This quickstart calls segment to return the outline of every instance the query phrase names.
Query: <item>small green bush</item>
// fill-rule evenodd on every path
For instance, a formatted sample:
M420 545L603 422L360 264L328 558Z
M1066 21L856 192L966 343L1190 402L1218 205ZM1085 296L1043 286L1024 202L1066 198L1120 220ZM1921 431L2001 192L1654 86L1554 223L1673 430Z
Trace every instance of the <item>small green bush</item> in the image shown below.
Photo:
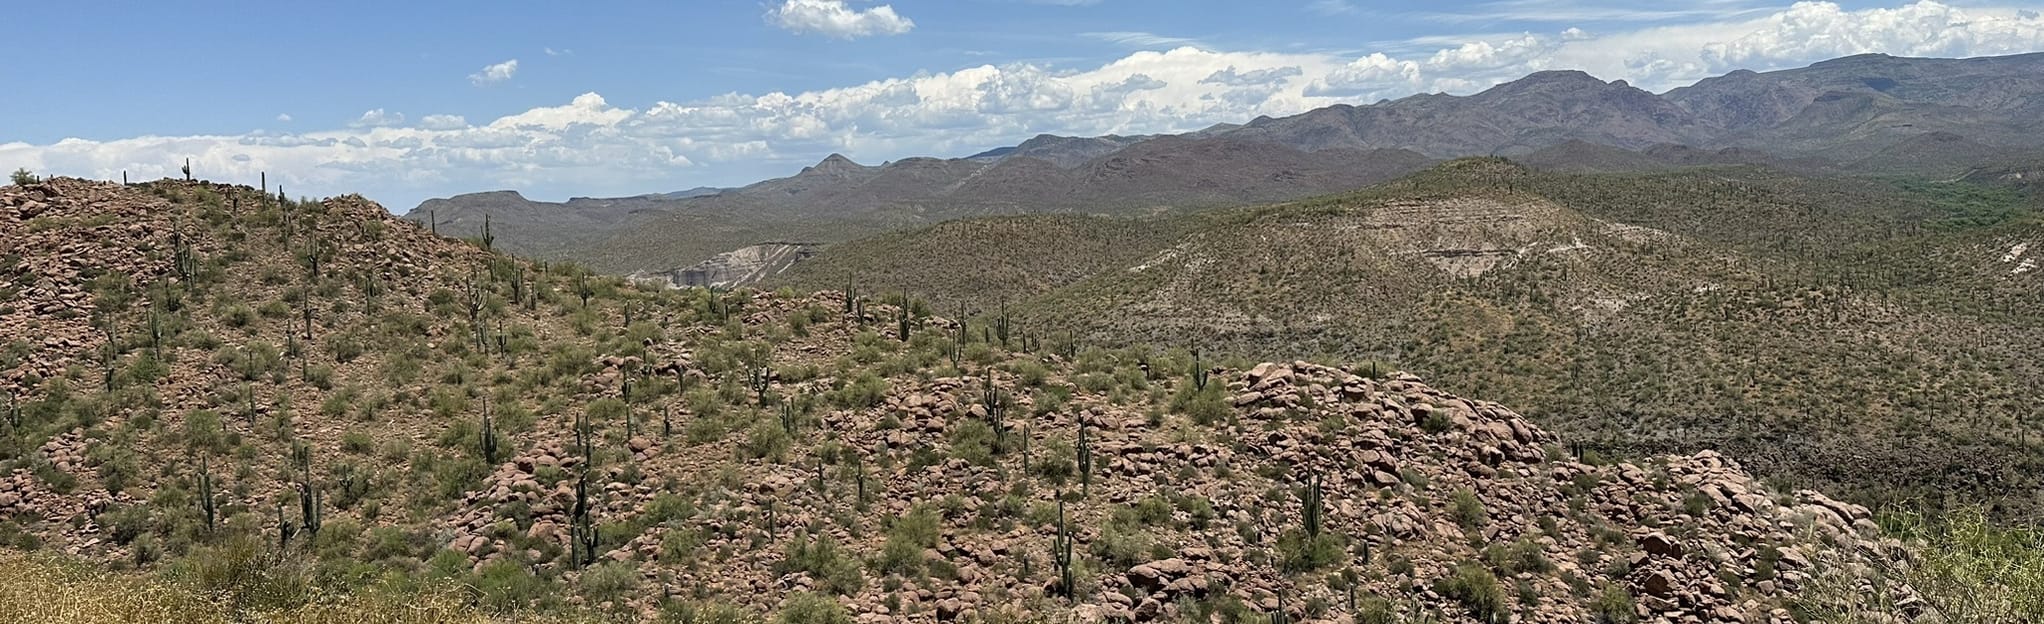
M1506 593L1493 573L1477 563L1464 563L1457 566L1449 576L1435 582L1434 590L1461 603L1470 613L1478 621L1502 621L1508 617Z
M854 620L849 612L834 600L828 597L811 593L798 593L791 596L783 606L776 620L781 624L853 624Z

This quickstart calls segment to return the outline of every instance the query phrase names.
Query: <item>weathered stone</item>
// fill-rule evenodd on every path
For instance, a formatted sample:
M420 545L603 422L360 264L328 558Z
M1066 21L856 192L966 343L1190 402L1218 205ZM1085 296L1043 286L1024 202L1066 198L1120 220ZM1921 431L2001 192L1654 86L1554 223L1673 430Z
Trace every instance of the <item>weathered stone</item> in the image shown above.
M1641 537L1638 541L1641 548L1650 554L1658 556L1678 558L1682 556L1683 550L1681 546L1671 538L1658 531Z

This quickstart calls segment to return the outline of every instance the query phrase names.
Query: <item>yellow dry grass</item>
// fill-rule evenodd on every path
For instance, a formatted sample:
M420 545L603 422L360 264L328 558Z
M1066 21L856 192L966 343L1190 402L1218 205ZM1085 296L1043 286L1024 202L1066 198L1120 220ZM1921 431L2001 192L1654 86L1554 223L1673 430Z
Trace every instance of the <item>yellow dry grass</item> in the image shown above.
M573 621L557 618L502 618L486 616L471 607L462 592L454 588L417 594L373 591L344 596L317 597L298 607L263 612L235 614L229 611L226 600L217 600L186 587L144 575L100 570L51 555L0 550L0 622L15 624L105 624L156 623L199 624L224 623L299 624L488 624L516 622L561 623Z

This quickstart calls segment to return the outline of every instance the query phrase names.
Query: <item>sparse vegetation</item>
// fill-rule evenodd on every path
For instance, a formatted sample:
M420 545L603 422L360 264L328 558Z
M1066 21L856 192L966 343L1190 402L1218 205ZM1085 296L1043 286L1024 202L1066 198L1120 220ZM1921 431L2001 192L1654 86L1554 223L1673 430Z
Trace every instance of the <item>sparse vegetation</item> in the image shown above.
M106 188L170 207L140 215L142 243L79 257L60 244L100 215L9 231L0 280L24 266L79 264L91 310L42 288L0 320L41 339L0 343L0 390L0 544L0 618L118 621L146 611L181 621L379 621L407 605L438 621L611 620L657 611L680 621L842 622L877 613L1018 622L1077 606L1133 609L1161 591L1182 616L1265 622L1277 614L1231 593L1242 587L1283 587L1279 617L1403 621L1446 609L1481 619L1518 612L1623 622L1644 597L1638 533L1662 530L1691 554L1660 563L1738 569L1721 599L1823 614L1824 604L1779 588L1818 569L1881 571L1885 589L1909 586L1933 602L1959 595L1995 597L1978 618L2023 612L2037 540L1986 518L1886 523L1916 558L1873 557L1873 536L1849 533L1853 509L1739 477L1686 456L1593 461L1529 419L1368 366L1273 363L1254 381L1251 360L1159 346L1082 344L1088 336L1045 332L1045 316L992 311L943 319L913 295L842 301L838 293L670 290L499 255L493 242L443 240L359 200L293 201L238 187L174 181ZM1775 504L1719 501L1715 478ZM1723 529L1736 516L1765 533L1741 542ZM972 588L980 602L945 602L951 587ZM80 549L78 561L49 553L57 544ZM11 511L51 503L61 516ZM1494 318L1479 301L1465 301L1473 318ZM1416 598L1415 582L1450 600Z

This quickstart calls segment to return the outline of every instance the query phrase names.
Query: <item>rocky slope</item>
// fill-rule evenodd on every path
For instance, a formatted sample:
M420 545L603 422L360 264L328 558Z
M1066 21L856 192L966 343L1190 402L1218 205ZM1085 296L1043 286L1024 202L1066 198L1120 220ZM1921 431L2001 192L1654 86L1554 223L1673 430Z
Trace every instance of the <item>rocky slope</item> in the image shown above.
M63 179L0 191L0 324L11 338L0 381L14 400L0 448L0 534L9 545L142 570L244 617L293 608L319 594L398 592L455 583L477 609L500 613L537 608L593 617L680 621L980 621L1387 621L1424 615L1439 621L1785 622L1842 608L1908 618L1933 608L1906 580L1907 549L1879 536L1867 510L1811 491L1776 491L1712 451L1607 463L1498 404L1452 396L1409 376L1366 366L1212 361L1165 348L1103 349L1044 337L1029 326L943 319L916 301L652 288L522 262L400 222L359 197L280 205L247 188L168 181L130 187Z
M2039 279L2012 250L2038 235L2037 203L1999 185L1870 183L1793 176L1762 169L1721 166L1684 172L1575 175L1541 173L1501 160L1471 158L1352 194L1152 220L1023 217L960 222L836 246L768 283L809 289L842 285L850 274L874 284L912 284L941 309L992 315L1000 308L1049 334L1112 344L1178 344L1269 358L1336 357L1394 362L1456 392L1509 401L1559 432L1598 439L1600 450L1642 453L1719 449L1768 477L1821 486L1867 504L1916 507L1989 502L2014 517L2044 515L2033 467L2044 466L2038 423L2024 417L2044 374L2031 355L2044 347L2044 326L2021 312L2034 304ZM1912 404L1979 405L1980 419L1921 419Z

